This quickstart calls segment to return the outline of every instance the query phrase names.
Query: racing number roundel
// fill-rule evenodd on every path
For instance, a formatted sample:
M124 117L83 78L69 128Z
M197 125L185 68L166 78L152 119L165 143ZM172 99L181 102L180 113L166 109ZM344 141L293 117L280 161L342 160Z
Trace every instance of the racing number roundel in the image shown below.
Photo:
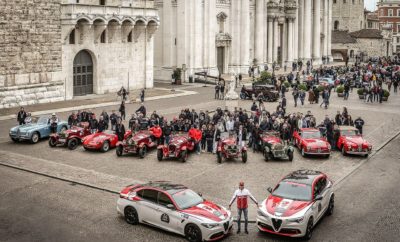
M161 215L161 220L162 222L169 223L170 220L168 215L164 213L164 214Z

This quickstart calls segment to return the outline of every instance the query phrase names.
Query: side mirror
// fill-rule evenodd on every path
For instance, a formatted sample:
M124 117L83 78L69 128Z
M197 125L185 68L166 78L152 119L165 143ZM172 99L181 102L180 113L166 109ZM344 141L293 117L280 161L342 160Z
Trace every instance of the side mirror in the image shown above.
M319 201L323 199L323 196L321 195L317 195L314 200L317 201Z
M199 196L202 197L203 197L202 193L198 193Z
M272 193L273 191L271 187L268 187L267 190L269 193Z
M175 210L175 206L172 204L167 204L167 206L166 207L171 210Z

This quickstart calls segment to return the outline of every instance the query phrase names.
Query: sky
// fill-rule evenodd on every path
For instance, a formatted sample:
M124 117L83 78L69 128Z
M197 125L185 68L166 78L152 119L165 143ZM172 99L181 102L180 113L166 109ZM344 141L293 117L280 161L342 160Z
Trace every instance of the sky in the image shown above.
M379 0L364 0L364 4L366 8L367 9L371 11L375 10L376 8L376 2Z

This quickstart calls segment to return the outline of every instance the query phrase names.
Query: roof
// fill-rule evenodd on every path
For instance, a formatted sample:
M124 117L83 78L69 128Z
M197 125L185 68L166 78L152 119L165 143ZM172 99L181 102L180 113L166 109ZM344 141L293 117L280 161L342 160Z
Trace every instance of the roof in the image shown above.
M283 180L288 181L304 184L311 185L315 179L317 177L321 175L322 173L318 171L308 170L297 170L285 176Z
M377 39L382 39L383 37L380 30L376 29L363 29L361 30L349 33L353 38L360 38Z
M143 187L149 187L158 189L166 192L172 195L179 191L186 190L187 188L186 186L179 184L175 184L165 181L151 181L149 182L140 186Z
M350 35L348 31L345 31L336 30L332 31L332 42L333 44L337 43L342 44L355 43L357 42L355 38Z

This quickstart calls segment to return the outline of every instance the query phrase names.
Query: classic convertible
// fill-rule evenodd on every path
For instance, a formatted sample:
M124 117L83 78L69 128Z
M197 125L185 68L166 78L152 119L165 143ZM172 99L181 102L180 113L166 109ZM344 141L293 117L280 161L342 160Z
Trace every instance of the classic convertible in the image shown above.
M357 129L351 126L339 126L334 132L335 143L337 147L341 151L344 156L348 154L357 155L362 155L366 157L370 154L372 149L372 145L362 137Z
M41 116L33 122L29 124L21 125L14 127L10 129L9 134L10 138L15 142L27 140L34 144L38 142L41 139L49 137L51 133L50 130L50 118L46 116ZM58 121L57 132L59 132L67 130L68 126L67 122L63 121Z
M331 148L330 144L327 142L326 138L322 136L320 130L313 128L303 128L298 131L294 131L293 137L295 145L299 148L303 157L307 155L313 155L324 156L327 158L330 156Z

